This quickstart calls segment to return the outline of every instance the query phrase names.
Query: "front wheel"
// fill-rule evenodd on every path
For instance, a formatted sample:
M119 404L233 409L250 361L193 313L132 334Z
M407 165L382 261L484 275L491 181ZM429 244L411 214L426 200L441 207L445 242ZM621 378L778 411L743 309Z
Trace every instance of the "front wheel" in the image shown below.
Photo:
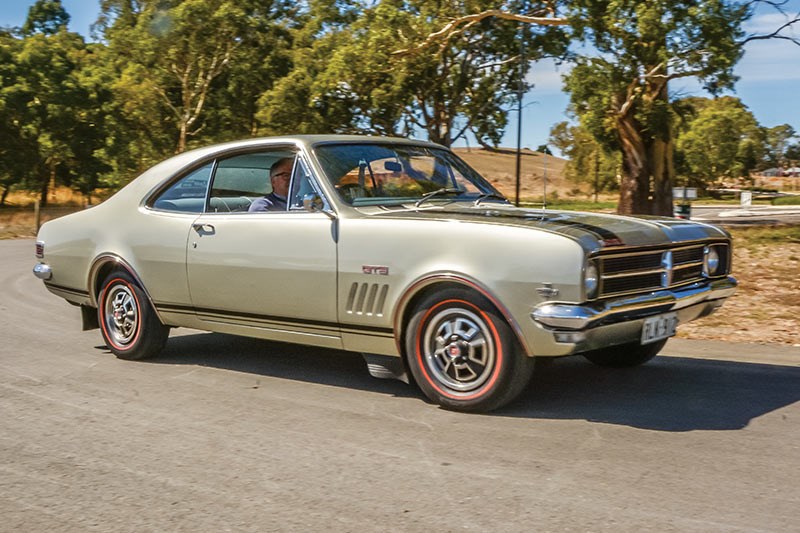
M104 282L99 298L98 316L103 338L109 349L120 359L139 360L154 356L163 348L169 333L169 328L161 323L143 291L126 271L118 271L109 275Z
M521 352L511 329L487 299L469 290L453 288L431 294L418 305L406 331L406 344L409 366L419 387L428 398L444 407L458 411L484 412L499 408L516 398L529 382L534 361Z
M637 343L633 343L609 347L591 351L582 354L586 359L595 364L604 367L619 368L632 367L640 365L654 358L661 351L668 340L666 339L653 343L644 345Z

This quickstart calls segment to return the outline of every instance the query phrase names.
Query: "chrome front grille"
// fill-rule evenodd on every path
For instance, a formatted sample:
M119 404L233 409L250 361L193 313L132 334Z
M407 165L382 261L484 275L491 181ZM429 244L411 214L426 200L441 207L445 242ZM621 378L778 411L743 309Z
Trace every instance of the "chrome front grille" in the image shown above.
M599 298L638 293L671 288L698 282L706 279L703 268L706 243L694 245L600 256L596 259L600 277ZM724 243L713 243L719 253L721 262L720 276L728 273L728 245Z

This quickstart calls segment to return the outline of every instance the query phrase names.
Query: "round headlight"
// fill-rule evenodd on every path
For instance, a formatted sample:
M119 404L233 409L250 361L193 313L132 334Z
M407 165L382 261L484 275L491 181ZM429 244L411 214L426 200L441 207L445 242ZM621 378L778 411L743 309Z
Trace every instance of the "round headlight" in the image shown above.
M718 273L720 265L720 260L719 253L716 247L712 246L705 247L704 262L704 273L707 275L714 275Z
M594 263L589 262L586 266L584 280L584 288L587 299L591 299L596 297L598 292L599 282L598 270Z

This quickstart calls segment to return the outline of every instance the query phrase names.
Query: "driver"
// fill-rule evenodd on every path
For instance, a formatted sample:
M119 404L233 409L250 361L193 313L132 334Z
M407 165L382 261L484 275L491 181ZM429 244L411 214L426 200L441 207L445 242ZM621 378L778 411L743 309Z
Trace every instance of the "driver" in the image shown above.
M249 208L249 212L270 211L285 211L287 208L287 201L288 193L294 162L294 157L285 157L275 162L270 168L269 174L272 188L271 192L265 196L254 201Z

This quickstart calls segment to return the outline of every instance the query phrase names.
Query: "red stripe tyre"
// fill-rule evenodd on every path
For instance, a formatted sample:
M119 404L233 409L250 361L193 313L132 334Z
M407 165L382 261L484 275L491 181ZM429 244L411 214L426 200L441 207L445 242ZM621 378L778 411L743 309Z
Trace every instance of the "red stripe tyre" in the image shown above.
M154 356L163 348L169 333L169 328L161 323L142 290L127 272L119 271L111 274L104 280L99 298L98 317L103 338L109 349L120 359L139 360Z
M522 353L509 326L487 299L466 288L448 288L428 296L417 306L406 330L406 343L408 363L418 385L428 398L444 407L455 410L477 412L487 411L501 407L519 395L529 381L534 362Z

